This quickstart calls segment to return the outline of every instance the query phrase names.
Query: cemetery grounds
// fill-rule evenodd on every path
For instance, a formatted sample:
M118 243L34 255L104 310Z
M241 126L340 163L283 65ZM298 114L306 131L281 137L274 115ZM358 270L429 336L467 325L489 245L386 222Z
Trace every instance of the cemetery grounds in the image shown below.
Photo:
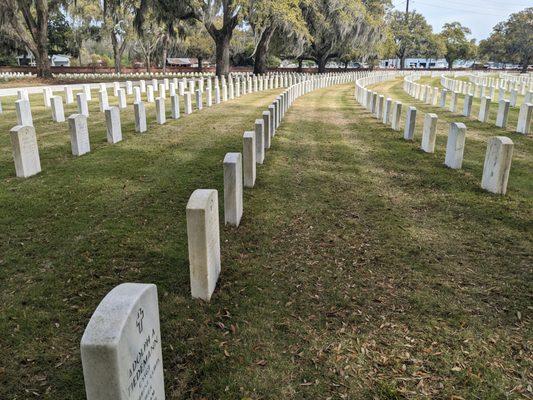
M168 399L510 399L532 398L532 251L533 147L531 138L512 133L517 111L511 111L507 131L415 101L403 91L401 78L374 85L378 91L419 109L414 143L402 141L401 134L379 123L353 99L353 83L314 91L298 99L288 111L261 166L255 188L244 191L244 217L239 228L221 227L222 273L211 303L190 299L185 209L189 196L196 188L214 188L223 194L222 161L225 153L242 149L242 133L249 129L280 90L253 93L158 126L153 104L147 104L148 134L135 135L131 102L121 114L124 140L115 145L106 145L105 122L96 100L90 103L89 129L92 153L76 158L71 157L67 124L53 123L40 95L30 95L43 170L38 176L23 180L15 178L8 132L16 123L13 98L2 102L0 149L1 248L0 257L0 399L85 399L79 344L84 329L100 300L115 286L124 282L154 283L158 286L166 393ZM509 135L515 144L507 196L490 195L479 187L488 136ZM465 122L468 128L463 170L450 170L443 166L448 122ZM423 112L437 112L439 119L435 155L419 151ZM75 112L75 104L65 105L65 116ZM472 115L476 115L479 99L474 100Z

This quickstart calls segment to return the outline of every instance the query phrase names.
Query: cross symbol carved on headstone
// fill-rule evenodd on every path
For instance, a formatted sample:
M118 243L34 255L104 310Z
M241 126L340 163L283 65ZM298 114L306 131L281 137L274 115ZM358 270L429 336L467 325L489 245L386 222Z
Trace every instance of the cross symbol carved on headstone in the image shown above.
M144 310L141 308L138 309L137 316L136 325L140 334L142 333L143 329Z

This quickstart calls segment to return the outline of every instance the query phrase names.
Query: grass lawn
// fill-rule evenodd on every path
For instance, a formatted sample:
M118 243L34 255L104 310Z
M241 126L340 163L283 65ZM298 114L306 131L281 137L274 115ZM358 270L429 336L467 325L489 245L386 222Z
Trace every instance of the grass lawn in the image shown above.
M256 188L244 191L244 217L239 228L221 227L222 275L210 304L190 299L185 212L188 197L195 188L216 188L222 205L222 162L225 152L242 150L242 133L250 128L279 91L255 93L156 127L153 107L148 108L149 134L134 135L132 106L122 112L124 141L116 145L105 144L105 126L93 100L89 127L93 152L76 159L71 156L66 124L51 123L50 110L42 109L42 95L32 99L43 168L40 175L24 180L15 178L7 132L15 120L12 105L3 101L5 112L0 118L0 218L3 228L0 232L0 399L84 399L79 341L93 310L108 291L121 282L150 282L158 285L167 399L416 399L502 399L532 396L532 320L532 139L469 120L463 170L457 171L443 167L447 121L463 120L441 110L435 155L419 152L422 111L417 126L416 143L404 142L401 136L370 117L353 99L353 83L316 91L298 99L287 114L259 171ZM479 188L487 137L508 134L516 143L507 196L490 195ZM402 91L400 79L379 84L377 89L407 103L418 103ZM433 110L419 103L419 110Z

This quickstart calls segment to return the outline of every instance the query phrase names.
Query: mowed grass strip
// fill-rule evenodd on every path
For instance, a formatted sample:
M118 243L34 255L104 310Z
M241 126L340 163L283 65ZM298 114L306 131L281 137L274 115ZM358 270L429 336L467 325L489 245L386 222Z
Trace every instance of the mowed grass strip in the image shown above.
M241 150L242 131L247 130L274 95L258 94L221 106L211 120L205 110L183 120L183 129L165 126L146 136L125 141L123 148L107 146L92 154L99 162L85 158L59 163L35 180L5 179L1 186L5 199L2 220L9 218L14 231L3 239L1 318L2 348L8 351L1 378L0 397L27 398L33 389L41 398L83 399L83 384L78 346L84 328L95 306L113 286L123 281L154 282L159 288L167 398L231 398L452 398L519 398L525 396L530 376L531 300L531 144L529 138L517 138L508 196L494 196L479 189L486 137L492 133L468 128L464 170L454 171L443 167L445 137L440 129L436 155L426 154L374 119L354 102L352 84L316 91L297 100L278 131L254 189L245 191L245 213L240 228L222 228L222 277L210 304L189 299L184 209L189 195L197 187L216 187L222 200L222 157L226 151ZM401 80L380 89L401 97Z

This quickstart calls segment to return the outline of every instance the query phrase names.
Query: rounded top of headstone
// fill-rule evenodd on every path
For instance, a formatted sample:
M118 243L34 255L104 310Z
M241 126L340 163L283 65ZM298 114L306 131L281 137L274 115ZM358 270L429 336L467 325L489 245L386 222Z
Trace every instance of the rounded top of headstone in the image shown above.
M34 131L35 128L33 126L29 125L17 125L13 127L12 127L10 131L10 132L23 134L29 132Z
M112 289L104 298L100 303L94 312L85 330L81 340L82 346L87 345L115 345L119 342L126 323L128 319L140 301L148 295L157 296L157 287L153 284L129 283L123 283Z
M466 129L466 125L464 123L458 122L453 122L450 124L458 128L459 129Z
M241 153L235 152L226 153L223 163L236 163L240 161L241 157Z
M218 194L217 190L213 189L196 189L191 195L187 204L186 209L206 209L209 204L213 198L218 199Z
M494 141L495 140L499 141L503 144L513 144L513 142L509 137L505 136L494 136L496 137L492 137L488 140Z

